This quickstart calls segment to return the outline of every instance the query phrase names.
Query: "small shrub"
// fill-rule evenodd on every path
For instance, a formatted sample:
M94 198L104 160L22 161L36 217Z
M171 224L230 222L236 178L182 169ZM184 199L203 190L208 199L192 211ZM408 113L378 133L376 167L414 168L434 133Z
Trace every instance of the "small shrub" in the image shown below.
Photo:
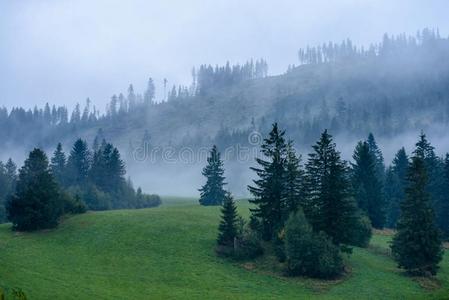
M89 185L84 192L77 190L72 191L72 194L76 195L77 194L83 194L82 198L87 205L89 209L94 210L107 210L112 208L112 197L108 194L104 192L99 189L94 185Z
M85 203L81 200L80 196L77 194L73 196L66 192L61 192L60 197L64 204L64 213L69 214L81 214L86 212L87 211L87 207Z
M135 208L147 208L156 207L160 205L161 204L161 200L159 195L153 194L142 194L141 196L137 198L137 207Z
M342 273L344 268L343 261L339 247L333 244L330 238L324 233L315 233L307 221L302 211L299 211L295 214L291 215L286 224L285 235L285 250L287 261L287 271L291 276L302 275L319 278L332 278L337 276Z
M357 220L357 224L354 228L352 235L352 239L351 244L354 246L365 248L368 246L372 235L372 229L370 219L365 215L360 215L360 216Z
M252 259L257 257L263 254L263 248L261 244L260 236L254 231L249 228L250 227L246 225L242 235L238 236L235 240L234 246L233 253L234 258L239 259Z

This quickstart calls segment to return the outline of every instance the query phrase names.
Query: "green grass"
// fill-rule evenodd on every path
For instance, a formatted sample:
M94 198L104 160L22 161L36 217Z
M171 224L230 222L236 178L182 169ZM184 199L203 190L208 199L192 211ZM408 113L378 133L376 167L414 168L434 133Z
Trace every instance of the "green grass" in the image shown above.
M376 247L368 249L355 249L349 260L352 271L345 279L336 283L329 283L299 278L285 278L263 271L246 269L240 264L217 257L213 251L219 214L219 207L199 207L194 199L166 198L162 207L139 210L125 210L90 213L70 217L63 221L58 229L32 233L15 233L10 231L10 224L0 225L0 286L10 291L13 287L20 287L32 299L244 299L307 299L313 297L327 299L441 299L449 296L449 258L446 252L437 284L441 287L428 290L422 287L423 283L412 279L399 272L390 257L376 251L377 247L386 248L388 236L374 236L373 243ZM248 202L242 200L239 204L239 211L247 215Z

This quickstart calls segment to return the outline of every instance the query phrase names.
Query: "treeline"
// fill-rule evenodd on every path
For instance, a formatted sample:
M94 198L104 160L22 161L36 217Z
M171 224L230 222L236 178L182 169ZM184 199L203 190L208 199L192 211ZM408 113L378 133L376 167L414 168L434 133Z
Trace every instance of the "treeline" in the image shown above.
M55 207L54 212L45 214L47 218L42 217L42 222L51 222L43 227L53 225L63 212L82 212L86 210L102 210L128 208L142 208L158 206L161 202L159 196L144 194L140 188L135 190L130 179L125 179L126 170L118 149L104 140L100 143L94 143L92 150L83 139L78 139L74 144L68 156L64 152L61 144L59 142L49 162L45 153L39 149L33 149L17 177L15 164L10 160L4 165L0 163L1 170L0 179L0 184L6 188L2 190L1 201L2 221L8 219L13 222L18 222L15 216L25 214L29 211L43 209L51 210L51 207ZM24 226L19 225L19 229L28 229L30 225ZM61 210L58 205L67 208Z
M209 91L231 86L246 80L266 77L268 74L268 64L263 58L255 61L251 60L242 65L238 64L232 66L228 61L225 66L217 66L213 67L210 65L201 65L197 71L194 69L192 73L193 77L193 83L195 94L204 95Z
M117 138L114 142L130 140L129 144L137 145L146 131L151 135L153 146L171 146L178 148L185 146L203 147L215 143L220 149L238 144L243 145L248 134L253 128L265 134L269 132L271 123L266 120L283 120L284 127L298 144L310 145L317 139L324 128L328 128L335 136L342 135L359 138L372 131L377 137L392 138L411 131L439 129L449 124L449 95L448 84L449 40L432 30L424 29L414 37L398 36L387 36L371 50L363 50L347 41L338 46L334 45L303 52L305 66L290 69L290 73L257 81L250 81L255 78L266 77L267 68L265 60L250 61L240 65L209 66L205 64L192 73L193 81L191 86L175 86L170 90L165 79L162 101L155 101L155 82L150 78L143 92L137 92L131 84L127 91L112 96L103 115L88 101L69 112L65 107L49 106L27 110L22 108L0 109L0 128L4 134L0 140L0 144L5 149L26 143L28 148L37 144L47 149L59 141L80 136L87 138L94 129L102 128L109 139ZM117 146L123 149L127 146L125 142ZM359 57L348 60L344 57ZM344 63L331 63L340 60Z
M217 148L213 147L203 174L208 180L201 190L200 203L204 205L223 205L218 240L217 252L239 258L250 258L264 253L264 248L260 240L268 241L273 247L280 262L285 263L287 272L293 275L305 275L315 277L330 278L342 274L344 267L342 253L351 253L351 246L367 247L371 236L371 227L381 229L387 226L398 229L392 244L392 252L399 265L413 275L432 275L436 273L442 256L442 239L449 238L449 229L447 219L449 212L449 154L443 159L436 156L426 136L422 133L411 158L407 156L404 149L400 149L391 166L385 170L382 154L372 134L364 141L359 142L354 151L353 162L349 163L341 159L331 135L325 130L318 141L314 144L306 162L302 166L301 155L296 153L293 142L285 139L285 133L275 124L261 146L262 157L255 159L258 166L250 168L257 174L254 184L248 187L253 197L250 201L254 206L251 210L251 217L248 225L238 216L232 196L224 190L225 179L223 166Z
M441 38L438 30L426 28L417 32L415 36L409 36L402 34L395 36L384 35L382 42L376 44L372 44L366 49L363 47L358 47L349 39L344 40L339 44L330 42L318 46L312 47L308 46L304 49L298 50L298 57L301 64L313 64L333 62L342 62L359 58L380 57L387 57L391 55L397 55L398 53L405 54L413 53L423 47L443 47L447 48L447 42Z

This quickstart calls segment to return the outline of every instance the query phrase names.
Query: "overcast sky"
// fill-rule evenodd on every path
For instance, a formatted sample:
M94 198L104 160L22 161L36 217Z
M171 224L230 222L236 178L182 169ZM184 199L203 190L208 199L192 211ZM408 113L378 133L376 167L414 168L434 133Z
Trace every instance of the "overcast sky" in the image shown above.
M241 0L155 0L151 1L137 0L116 1L112 0L52 0L0 0L0 106L20 106L30 107L47 102L72 106L77 102L84 102L87 96L102 110L112 94L125 91L129 83L133 83L137 92L143 90L150 75L160 87L165 76L170 84L190 84L190 68L203 63L222 64L229 60L233 62L243 62L252 57L256 58L263 57L268 61L271 75L283 72L289 64L297 63L297 50L301 47L329 41L339 41L348 37L360 45L379 41L384 33L413 33L425 27L438 27L445 37L449 32L449 0L293 0L289 1Z

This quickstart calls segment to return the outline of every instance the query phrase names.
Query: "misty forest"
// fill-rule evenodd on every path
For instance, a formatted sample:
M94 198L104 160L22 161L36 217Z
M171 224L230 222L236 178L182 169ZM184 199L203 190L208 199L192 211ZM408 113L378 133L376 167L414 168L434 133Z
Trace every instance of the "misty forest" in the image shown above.
M186 80L149 70L135 85L117 63L123 88L113 83L94 87L109 95L102 100L87 95L83 101L69 102L49 96L42 102L41 90L59 90L65 87L48 84L32 91L22 102L23 91L15 91L9 83L0 107L0 299L361 299L448 299L449 293L449 39L444 26L415 28L414 33L398 33L393 25L388 32L377 32L369 42L355 42L350 38L327 40L328 36L318 34L308 41L298 36L300 47L288 49L293 55L281 72L271 71L270 54L266 59L256 51L241 61L223 53L217 65L204 60L183 72L189 74ZM34 77L36 84L47 77L45 69ZM81 73L95 86L96 73ZM103 61L89 68L104 68ZM158 61L158 57L147 56L145 60ZM0 56L13 55L0 49ZM82 56L91 57L87 49Z

